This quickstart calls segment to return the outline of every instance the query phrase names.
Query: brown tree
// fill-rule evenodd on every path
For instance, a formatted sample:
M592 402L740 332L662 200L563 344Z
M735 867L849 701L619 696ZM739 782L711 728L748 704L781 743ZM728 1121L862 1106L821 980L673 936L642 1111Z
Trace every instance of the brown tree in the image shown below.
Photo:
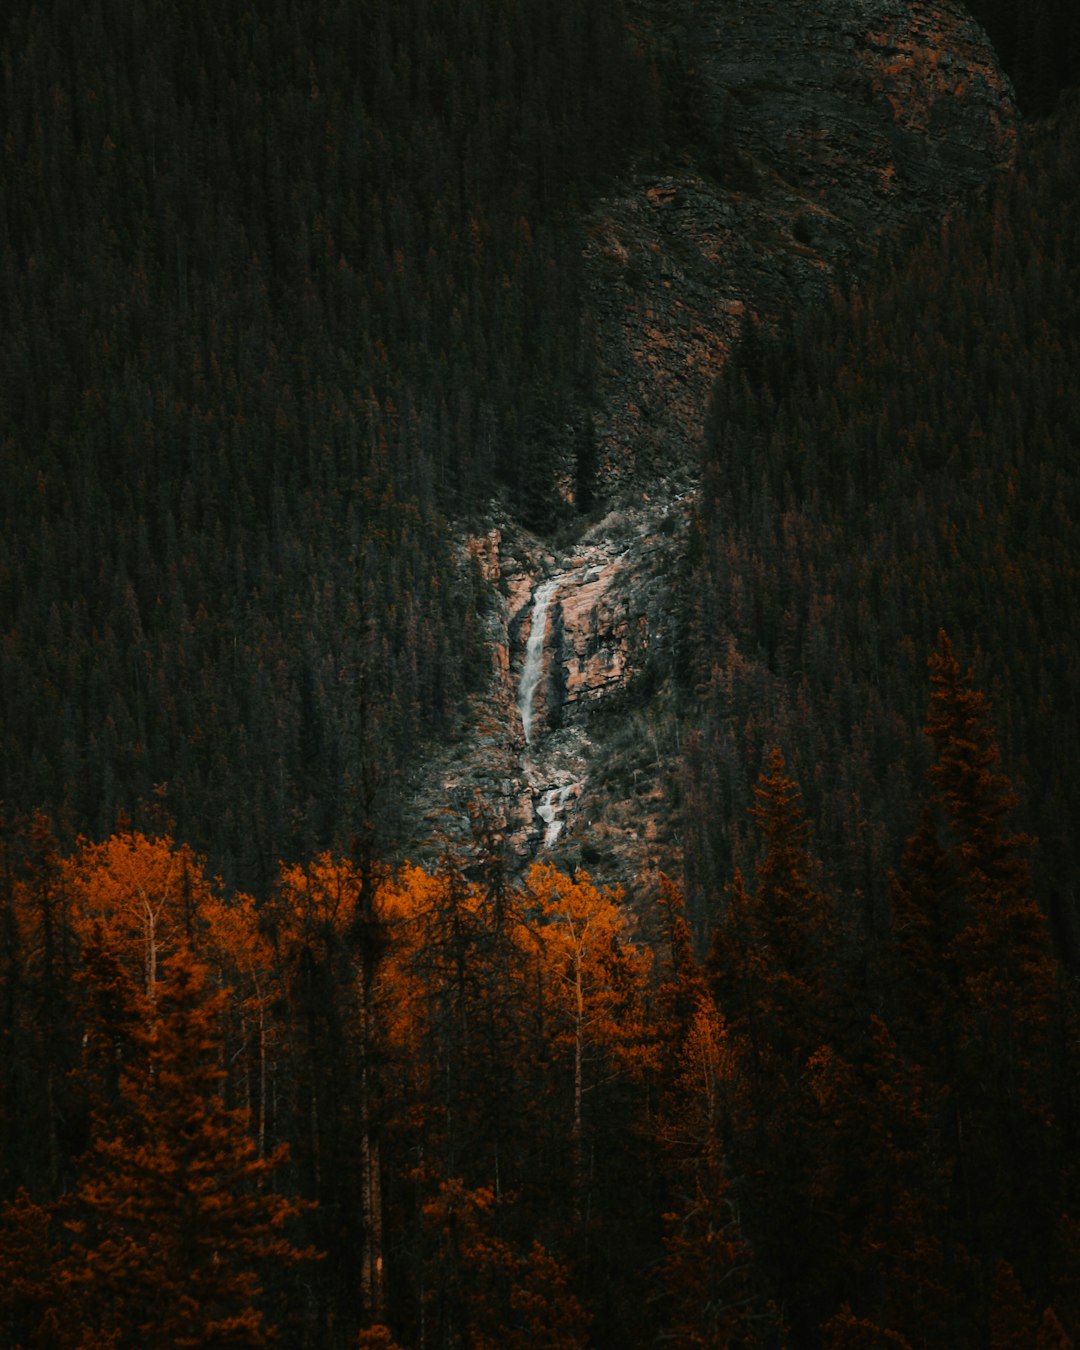
M0 1336L4 1345L15 1347L47 1344L49 1317L56 1304L56 1284L54 1274L58 1256L58 1243L53 1228L52 1208L35 1203L24 1189L20 1189L13 1201L0 1205Z
M536 1240L525 1252L500 1232L500 1210L505 1207L487 1187L469 1191L459 1179L443 1183L435 1196L423 1209L430 1242L430 1276L425 1300L434 1343L455 1350L574 1350L587 1344L588 1319L576 1297L568 1290L568 1271Z
M116 1120L98 1117L80 1184L66 1206L65 1226L75 1237L53 1276L65 1296L64 1345L107 1344L123 1347L265 1346L273 1336L274 1284L315 1253L298 1248L288 1235L288 1226L304 1206L269 1190L269 1176L284 1159L284 1148L260 1160L244 1112L226 1108L221 1097L221 1044L217 1023L227 996L209 987L205 969L182 947L166 963L153 1002L131 988L129 998L142 1016L131 1037L131 1055L120 1072L121 1113Z

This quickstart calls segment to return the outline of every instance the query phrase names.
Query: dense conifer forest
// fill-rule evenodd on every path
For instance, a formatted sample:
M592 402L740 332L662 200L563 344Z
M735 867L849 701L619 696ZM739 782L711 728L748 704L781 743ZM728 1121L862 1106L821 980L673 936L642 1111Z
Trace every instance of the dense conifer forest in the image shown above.
M447 734L486 657L480 646L475 578L453 549L446 517L482 509L500 484L530 523L551 523L554 434L588 410L589 361L572 206L610 175L642 126L641 71L616 4L587 3L195 5L113 0L91 7L57 2L7 7L3 33L2 406L4 800L49 808L67 830L107 831L120 808L139 818L157 802L233 882L265 885L273 858L306 856L372 822L392 833L395 769L416 737Z
M950 218L886 248L872 272L808 313L747 323L703 417L702 487L678 598L683 878L661 878L644 901L544 861L519 878L485 828L430 869L394 864L401 777L421 742L458 735L467 694L486 676L484 576L460 541L493 500L541 533L592 504L593 344L580 278L582 210L631 163L675 154L686 112L671 76L612 0L260 0L260 4L49 3L9 5L0 24L0 1301L0 1343L14 1347L412 1347L1054 1348L1080 1337L1080 969L1077 602L1080 100L1060 89L1076 72L1078 21L1070 5L975 3L1031 115L1015 173Z
M784 744L804 781L826 852L879 923L894 845L911 827L926 756L919 730L926 655L942 625L981 671L1024 803L1024 821L1040 838L1038 888L1074 963L1080 959L1077 895L1080 725L1075 716L1080 657L1072 615L1078 594L1080 495L1076 461L1080 376L1080 222L1074 188L1080 169L1076 99L1041 131L1021 171L988 200L882 259L874 275L823 307L781 323L771 334L753 322L719 384L709 420L694 594L695 674L704 708L689 766L694 818L706 822L690 871L705 889L720 885L737 859L753 773L772 743Z

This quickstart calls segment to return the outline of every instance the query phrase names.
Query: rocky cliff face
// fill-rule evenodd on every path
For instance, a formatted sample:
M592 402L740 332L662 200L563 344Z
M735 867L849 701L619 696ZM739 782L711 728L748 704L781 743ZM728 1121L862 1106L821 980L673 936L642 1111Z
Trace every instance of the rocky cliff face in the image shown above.
M817 0L635 0L634 19L669 83L684 81L686 142L674 145L662 168L642 165L612 196L595 204L585 228L588 296L598 342L603 515L574 538L541 542L494 512L491 532L469 542L492 584L492 681L459 745L439 750L418 776L413 854L431 849L436 836L464 842L481 809L487 830L504 844L511 871L547 849L607 880L632 880L659 867L678 874L677 786L679 747L671 680L678 634L672 588L685 552L699 437L713 379L747 314L769 323L787 306L810 302L832 283L858 274L879 238L918 218L938 216L1013 161L1018 113L982 32L952 0ZM526 741L518 695L538 589L546 580L541 657Z
M662 173L641 171L616 195L597 205L588 224L590 298L600 338L605 419L598 425L609 473L616 482L652 479L692 466L712 379L746 312L768 319L790 304L809 303L830 282L857 274L880 239L917 219L938 215L1014 161L1017 137L1017 107L983 33L957 2L909 3L897 0L690 0L640 0L634 13L673 81L686 83L694 143L687 152L676 147Z
M646 695L663 687L672 669L678 632L671 591L681 563L691 497L659 493L656 500L616 506L577 539L552 549L504 518L485 536L468 542L493 586L494 600L488 617L493 679L460 743L438 750L417 773L417 805L423 816L415 832L422 854L469 837L471 816L479 811L507 847L512 870L557 844L566 856L615 879L626 853L648 844L651 864L672 867L675 854L657 828L663 812L640 809L674 767L676 746L659 743L662 721ZM527 652L539 623L543 632L535 690L522 699ZM624 754L613 755L613 744L621 742Z

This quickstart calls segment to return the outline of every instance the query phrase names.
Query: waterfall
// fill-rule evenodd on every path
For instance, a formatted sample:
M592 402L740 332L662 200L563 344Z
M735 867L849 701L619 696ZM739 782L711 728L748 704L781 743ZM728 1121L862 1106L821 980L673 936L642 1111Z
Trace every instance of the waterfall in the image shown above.
M545 824L544 847L549 848L553 846L562 830L563 822L558 816L563 812L575 785L570 783L551 788L545 793L541 802L536 809L538 814Z
M526 745L532 742L532 720L534 696L541 677L543 666L543 653L548 607L559 585L560 577L552 577L540 584L534 594L532 622L526 649L519 690L518 705L521 717Z

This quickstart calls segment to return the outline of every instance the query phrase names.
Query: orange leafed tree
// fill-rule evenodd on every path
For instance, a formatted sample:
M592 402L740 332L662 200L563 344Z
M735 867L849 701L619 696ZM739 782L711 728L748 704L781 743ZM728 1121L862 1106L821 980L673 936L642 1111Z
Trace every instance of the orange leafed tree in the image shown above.
M182 943L194 944L201 925L199 916L211 887L205 878L201 861L193 850L164 836L151 838L139 832L125 829L96 844L83 839L74 855L63 862L63 886L73 901L78 923L84 933L95 923L100 923L112 947L147 993L152 994L164 959Z
M275 1028L268 1009L284 992L275 972L271 947L261 929L253 900L242 892L227 896L219 882L207 876L204 858L166 835L150 836L124 828L98 844L81 839L74 853L60 864L60 881L75 930L84 942L101 940L148 996L153 997L163 964L179 948L186 945L211 967L219 983L230 990L230 1003L222 1010L221 1033L228 1040L232 1097L246 1103L255 1121L260 1152L266 1148Z
M539 921L532 930L539 947L548 1006L548 1018L557 1054L568 1054L572 1067L572 1100L569 1136L575 1149L579 1148L584 1128L586 1096L601 1079L637 1071L653 1061L643 1018L643 998L650 962L649 952L631 943L620 893L594 887L584 870L572 878L549 864L534 864L527 878L527 894L535 903Z

